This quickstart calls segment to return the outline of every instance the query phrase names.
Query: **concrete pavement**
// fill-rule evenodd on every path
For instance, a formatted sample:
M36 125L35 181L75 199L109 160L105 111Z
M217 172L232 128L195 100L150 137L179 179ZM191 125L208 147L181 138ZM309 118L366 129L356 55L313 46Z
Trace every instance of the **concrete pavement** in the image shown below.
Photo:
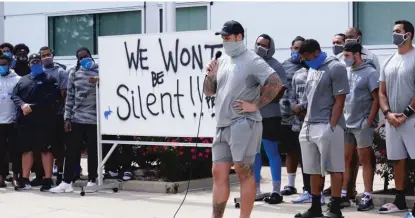
M33 190L25 192L15 192L11 187L4 189L0 189L0 211L1 217L14 218L84 218L128 218L132 217L143 218L172 218L182 200L185 193L172 195L121 191L113 194L111 190L91 194L87 194L84 198L79 195L80 190L76 189L76 193L60 194L42 193L38 190ZM199 190L189 192L184 204L176 218L181 218L210 217L211 207L211 190ZM256 218L293 218L295 213L305 211L310 205L308 204L297 204L285 203L278 205L270 205L263 203L256 203L253 213L251 217ZM402 217L404 214L380 215L376 212L378 208L370 212L363 213L356 211L356 207L344 210L344 217L368 218L383 217ZM239 197L239 189L238 185L233 185L231 192L231 198L228 203L224 218L239 218L239 209L234 209L233 197ZM271 186L269 168L265 166L262 171L263 180L262 189L264 191L271 190ZM379 176L375 178L375 190L383 188L383 183ZM297 178L296 187L302 187L300 168L297 174ZM360 173L358 183L358 191L363 191L362 179ZM286 171L284 167L282 185L287 185L287 180ZM288 202L296 196L284 198L285 202Z

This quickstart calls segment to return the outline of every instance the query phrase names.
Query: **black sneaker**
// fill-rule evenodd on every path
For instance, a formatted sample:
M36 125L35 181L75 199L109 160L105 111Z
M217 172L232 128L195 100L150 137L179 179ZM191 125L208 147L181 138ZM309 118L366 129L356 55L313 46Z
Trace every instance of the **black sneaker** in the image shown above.
M289 196L295 194L297 194L297 189L291 186L286 186L285 185L284 190L281 191L281 195L285 196Z
M323 191L324 196L331 196L331 187L328 188Z
M344 218L344 217L341 212L337 214L338 213L334 213L330 211L328 211L324 216L324 218Z
M306 211L305 212L296 214L294 217L297 218L323 218L323 214L321 212L317 213L313 213L310 209Z
M29 190L33 187L30 184L30 182L28 178L21 178L20 181L19 181L17 186L15 186L15 191L28 190Z
M33 187L42 186L43 184L43 178L39 178L38 177L34 178L31 182L30 180L30 185Z
M48 191L52 188L53 184L53 182L51 178L47 178L49 179L43 179L43 183L40 189L40 191Z
M356 210L361 211L368 211L374 208L374 206L373 201L371 197L367 195L363 195L361 201L359 202L358 209Z
M279 204L283 202L283 196L279 195L281 194L276 193L272 193L270 197L264 199L265 202L271 204Z
M341 197L340 205L340 209L344 209L345 207L349 207L351 206L351 202L345 197ZM330 202L327 205L327 209L328 207L327 211L329 211L330 208L333 200L333 198L330 198Z

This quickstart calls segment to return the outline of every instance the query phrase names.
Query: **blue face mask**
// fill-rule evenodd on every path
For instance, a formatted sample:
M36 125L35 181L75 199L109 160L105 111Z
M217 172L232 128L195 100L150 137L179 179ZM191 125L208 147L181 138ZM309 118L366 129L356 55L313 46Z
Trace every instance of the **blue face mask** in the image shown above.
M319 55L313 59L308 61L306 59L305 61L308 66L313 69L317 69L322 65L325 60L327 56L328 55L324 52L320 51Z
M1 67L0 65L0 76L2 76L7 75L9 71L9 67L7 66L2 65Z
M43 68L42 64L34 64L30 66L31 72L32 77L36 77L42 73L43 73Z
M94 66L94 60L93 62L92 58L83 58L80 62L81 67L85 70L89 70L93 68L92 67Z
M4 52L3 55L8 56L6 57L12 58L12 56L11 52Z
M298 52L291 52L291 58L292 62L296 63L300 63L300 56Z

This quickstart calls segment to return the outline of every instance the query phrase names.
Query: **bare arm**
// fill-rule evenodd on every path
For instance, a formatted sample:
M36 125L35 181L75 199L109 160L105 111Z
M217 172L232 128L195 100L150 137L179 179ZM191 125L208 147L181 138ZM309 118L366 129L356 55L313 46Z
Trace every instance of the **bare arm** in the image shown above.
M384 112L390 110L390 109L387 96L386 89L386 82L382 81L380 81L379 84L379 92L378 94L380 107L383 113Z
M203 90L205 95L208 96L212 96L216 94L217 88L217 84L216 75L212 75L212 76L207 75L205 78L204 83L204 88Z
M378 90L376 89L370 94L372 94L373 100L370 113L368 117L368 122L370 125L378 114L379 108L379 99Z
M278 75L275 72L270 75L269 75L261 89L261 92L259 100L257 103L258 108L261 108L272 101L279 93L282 89L282 83Z
M330 123L331 126L336 126L340 118L343 114L343 110L346 96L346 94L343 94L334 96L335 98L335 102L333 106L332 115Z

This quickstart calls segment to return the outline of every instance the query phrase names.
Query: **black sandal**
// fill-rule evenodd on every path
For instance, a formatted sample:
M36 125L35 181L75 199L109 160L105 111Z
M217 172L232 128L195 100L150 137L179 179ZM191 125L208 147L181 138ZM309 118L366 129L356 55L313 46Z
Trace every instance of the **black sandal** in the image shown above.
M336 214L330 211L328 211L324 216L324 218L344 218L344 216L340 213L341 214Z
M309 210L306 211L302 213L299 213L295 215L295 218L323 218L323 214L316 215L312 214L313 213Z

